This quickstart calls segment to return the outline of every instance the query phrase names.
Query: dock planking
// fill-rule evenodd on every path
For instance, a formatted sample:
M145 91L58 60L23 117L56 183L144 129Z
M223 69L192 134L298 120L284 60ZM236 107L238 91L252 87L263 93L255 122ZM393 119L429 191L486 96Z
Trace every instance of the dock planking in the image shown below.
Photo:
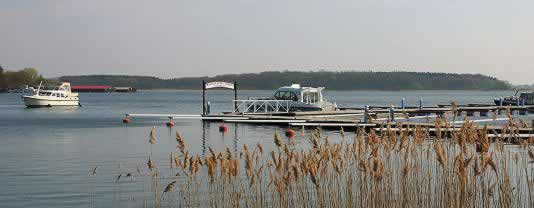
M139 113L126 114L127 118L138 117L180 119L197 119L208 122L219 122L238 123L260 125L278 125L294 127L300 127L334 129L344 128L347 130L365 129L367 132L372 131L383 131L388 128L391 131L402 131L413 132L416 127L424 128L431 136L435 136L437 131L434 119L438 118L443 118L444 114L467 112L467 116L475 116L474 112L480 112L478 119L467 120L448 121L447 125L440 126L439 132L448 135L459 130L465 122L469 122L478 124L477 130L485 130L488 135L510 135L516 138L530 139L534 132L532 127L527 128L519 127L513 127L514 133L510 133L510 127L487 125L479 125L483 123L500 122L508 121L509 117L496 117L506 111L511 113L516 112L528 112L534 110L534 106L494 106L477 104L473 105L453 107L445 105L441 105L437 107L409 108L402 109L396 108L386 108L382 106L377 108L370 106L368 110L356 109L350 109L331 111L319 111L275 113L230 113L203 115L157 114L137 114ZM488 112L493 112L493 118L484 119L483 117L488 117ZM421 121L421 119L426 119L426 121Z

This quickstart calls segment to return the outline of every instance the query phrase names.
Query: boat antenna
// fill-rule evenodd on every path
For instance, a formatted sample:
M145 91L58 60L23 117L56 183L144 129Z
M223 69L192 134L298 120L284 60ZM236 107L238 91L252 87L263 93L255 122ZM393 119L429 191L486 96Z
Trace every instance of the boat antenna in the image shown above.
M520 89L517 88L515 89L516 91L514 95L515 96L517 96L518 92L519 94Z
M41 88L42 82L41 80L38 88L36 92L36 93L38 96Z

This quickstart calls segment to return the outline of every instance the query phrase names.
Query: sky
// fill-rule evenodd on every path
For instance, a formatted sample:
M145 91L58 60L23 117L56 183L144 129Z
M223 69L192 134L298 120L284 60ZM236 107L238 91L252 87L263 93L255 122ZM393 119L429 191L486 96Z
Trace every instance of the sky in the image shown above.
M35 67L48 78L66 75L110 74L146 75L168 78L191 76L209 76L232 73L250 73L275 70L330 71L411 71L465 73L479 73L499 78L515 84L533 83L534 71L534 1L454 0L243 0L150 0L0 0L0 65L10 70L17 70L26 67Z

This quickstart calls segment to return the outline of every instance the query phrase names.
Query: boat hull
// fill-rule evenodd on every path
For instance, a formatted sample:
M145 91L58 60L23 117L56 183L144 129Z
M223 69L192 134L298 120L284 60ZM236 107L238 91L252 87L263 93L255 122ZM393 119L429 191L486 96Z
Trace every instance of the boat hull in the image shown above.
M505 106L509 106L509 105L513 106L517 106L518 102L518 100L516 99L505 99L503 100L502 101L502 105ZM495 99L494 102L498 107L501 103L501 101L499 99ZM534 103L532 102L525 101L524 105L534 105ZM519 101L520 105L522 104L521 101Z
M78 106L79 104L79 100L74 98L68 99L53 99L37 98L29 96L23 96L23 98L24 102L27 107L42 107L63 106Z

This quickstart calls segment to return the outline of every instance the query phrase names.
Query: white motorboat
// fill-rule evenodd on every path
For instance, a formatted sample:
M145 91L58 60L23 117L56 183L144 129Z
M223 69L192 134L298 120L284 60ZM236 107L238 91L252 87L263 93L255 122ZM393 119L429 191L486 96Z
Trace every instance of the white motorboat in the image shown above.
M337 109L337 105L326 100L323 95L323 91L324 87L303 87L299 84L292 84L291 86L287 86L277 89L272 97L260 98L251 98L248 100L235 100L238 104L237 110L241 112L250 113L295 112L304 111L334 111Z
M72 93L70 83L66 82L62 82L59 86L55 87L51 90L41 90L41 83L38 88L33 95L22 96L24 102L27 107L41 107L64 106L79 106L79 100L78 93Z

